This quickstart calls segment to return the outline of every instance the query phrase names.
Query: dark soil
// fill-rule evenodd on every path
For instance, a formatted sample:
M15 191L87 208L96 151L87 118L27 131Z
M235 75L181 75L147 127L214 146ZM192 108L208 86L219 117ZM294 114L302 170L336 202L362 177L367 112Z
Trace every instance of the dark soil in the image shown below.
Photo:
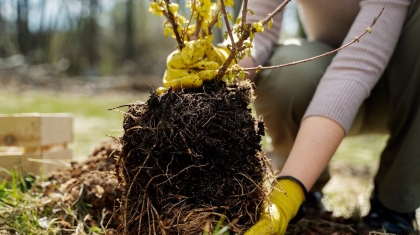
M365 231L357 227L358 221L351 219L346 219L342 217L333 217L332 212L324 211L320 211L313 208L309 208L304 218L295 224L290 224L287 230L286 235L347 235L354 235L369 234L369 230Z
M122 146L121 160L118 166L124 193L122 209L123 213L122 223L118 231L122 234L184 234L202 234L205 228L212 232L220 218L224 218L224 225L230 225L233 232L241 234L249 228L257 219L259 206L265 197L266 193L262 186L263 181L268 178L266 159L261 149L260 141L264 131L263 123L253 117L249 105L253 97L251 85L247 82L216 88L210 83L197 90L190 91L182 90L174 92L170 91L159 97L153 90L147 103L138 102L128 106L124 120L124 135L121 140Z

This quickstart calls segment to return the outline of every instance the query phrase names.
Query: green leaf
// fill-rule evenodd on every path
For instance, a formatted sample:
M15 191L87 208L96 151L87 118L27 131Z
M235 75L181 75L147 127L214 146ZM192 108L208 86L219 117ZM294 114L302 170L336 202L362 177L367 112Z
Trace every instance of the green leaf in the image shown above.
M248 42L244 42L243 44L248 47L251 48L254 46L252 44Z
M230 21L231 21L232 23L233 19L232 15L228 12L227 11L227 16Z
M104 232L98 227L90 227L89 231L90 229L90 232L96 232L100 234L104 234Z
M370 34L371 34L371 28L369 27L365 30Z
M354 40L358 42L359 42L359 37L355 37L355 39Z
M230 227L230 225L224 227L218 231L217 235L220 235L229 234L229 231L228 231Z
M239 76L241 79L245 79L245 75L243 70L241 70L239 74Z
M241 17L239 17L237 18L235 23L238 25L241 21Z
M218 222L215 228L215 230L213 234L213 235L217 235L220 229L224 219L222 218L224 217L221 217Z
M224 39L227 40L228 36L228 32L226 31L224 34Z
M250 8L247 9L254 17L255 15L254 11Z
M270 19L269 23L268 21L268 29L270 29L273 23L273 19Z

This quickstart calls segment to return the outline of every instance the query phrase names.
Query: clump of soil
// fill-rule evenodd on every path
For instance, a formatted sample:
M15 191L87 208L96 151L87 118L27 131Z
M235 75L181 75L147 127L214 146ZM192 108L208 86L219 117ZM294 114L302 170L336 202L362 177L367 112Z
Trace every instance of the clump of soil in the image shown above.
M116 162L115 158L118 157L120 152L116 143L107 142L95 150L92 154L86 161L81 163L73 162L71 168L64 168L54 172L47 176L48 181L43 182L44 195L64 195L64 203L75 206L79 202L79 210L85 210L85 214L90 214L86 221L90 227L100 227L101 221L111 229L116 229L120 223L118 209L119 204L118 200L122 197L122 192L117 179L113 176Z
M252 88L250 82L241 82L229 86L215 87L210 83L197 90L180 90L175 92L169 91L159 97L154 90L146 103L137 102L128 106L124 120L124 134L121 139L122 149L121 158L118 167L124 193L122 203L122 222L118 232L124 234L181 234L185 235L202 234L205 228L212 232L221 217L224 221L224 225L229 225L231 231L242 234L257 221L259 207L267 193L262 184L269 176L267 169L268 165L260 144L264 129L262 121L254 119L249 105L253 97Z

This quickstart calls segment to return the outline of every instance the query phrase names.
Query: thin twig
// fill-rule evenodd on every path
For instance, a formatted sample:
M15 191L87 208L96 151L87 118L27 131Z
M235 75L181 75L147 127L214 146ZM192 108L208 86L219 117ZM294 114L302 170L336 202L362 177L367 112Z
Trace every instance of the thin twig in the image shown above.
M199 38L199 34L201 29L202 23L202 17L201 19L199 15L197 15L196 26L195 30L192 36L192 39L195 40Z
M232 34L232 30L230 26L229 20L226 12L226 8L223 0L220 1L221 5L221 9L224 17L225 23L227 30L228 33L231 40L232 46L231 53L235 53L236 49L236 47L233 35Z
M208 28L209 32L212 32L212 29L214 26L218 21L218 16L221 11L221 8L218 8L215 13L215 15L210 23L209 22Z
M302 60L289 63L280 65L271 66L267 66L263 67L261 66L249 68L244 68L243 71L261 70L268 69L273 69L285 67L293 65L295 65L311 61L332 54L341 50L351 45L356 42L357 42L374 26L384 10L384 8L383 7L381 11L379 14L374 20L368 29L365 30L360 36L356 37L350 42L336 49L317 56ZM238 70L233 70L233 72L240 71Z
M268 23L271 19L285 8L285 6L292 0L287 0L285 1L271 13L267 15L267 16L263 21L262 19L262 24L264 25Z
M242 45L245 41L246 40L250 37L251 33L257 33L256 29L251 27L251 24L247 23L245 23L244 19L242 24L241 26L242 36L235 45L232 45L232 47L235 46L235 48L239 48L243 49ZM235 56L235 55L241 51L238 51L232 50L230 54L225 62L221 68L220 68L216 77L216 81L220 81L226 73L226 72L228 68ZM285 6L292 0L286 0L278 7L263 20L262 19L263 25L264 25L268 23L272 18L282 10L286 7ZM243 19L246 15L247 11L247 9L243 9L244 15L242 15ZM250 30L245 30L245 26L247 24L247 28Z
M248 0L244 0L243 3L242 15L241 22L241 26L242 30L244 27L245 22L246 24L246 16L248 9L247 10L248 6L247 8L248 2Z
M146 103L141 102L136 104L135 103L129 104L120 105L112 108L108 108L107 111L109 111L117 109L124 107L129 107L133 105L143 105Z
M167 8L164 12L168 13L167 14L167 17L170 22L172 25L173 31L176 37L176 39L180 50L181 48L181 51L184 46L183 40L181 40L180 36L177 30L178 26L176 23L175 18L175 17L171 11L170 11L169 7L171 3L170 0L165 0L166 4L166 8ZM165 15L166 17L166 14Z
M194 14L196 2L196 0L193 0L193 4L192 2L193 5L191 11L190 20L189 18L188 24L183 30L181 36L181 38L184 38L185 34L187 34L188 30L188 26L189 27L192 20L192 18Z

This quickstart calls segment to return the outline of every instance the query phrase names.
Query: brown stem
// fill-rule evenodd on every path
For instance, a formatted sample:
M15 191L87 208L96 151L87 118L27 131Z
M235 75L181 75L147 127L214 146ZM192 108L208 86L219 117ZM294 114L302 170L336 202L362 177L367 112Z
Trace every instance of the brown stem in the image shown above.
M246 22L246 18L247 10L248 0L244 0L243 3L242 15L241 22L241 27L243 30L243 27Z
M193 5L191 11L190 20L189 18L188 24L184 29L182 32L181 38L184 38L185 34L187 34L188 30L188 26L189 27L192 20L192 18L194 14L196 4L196 0L193 0Z
M235 41L234 40L231 27L230 26L229 20L227 15L225 7L224 2L223 0L220 1L221 5L221 9L224 17L225 23L227 29L232 45L231 55L233 53L235 53L236 49Z
M192 36L192 40L197 40L199 38L199 34L201 29L202 23L202 18L201 20L199 14L197 17L196 26L195 30Z
M242 48L243 42L248 39L251 34L251 30L253 34L254 33L258 32L253 28L252 29L251 24L245 22L246 18L247 10L247 0L244 0L244 3L241 28L240 30L243 32L241 39L234 45L231 46L237 48ZM236 53L240 51L232 50L228 58L223 65L219 70L217 75L216 78L217 81L220 81L226 73L227 70L229 66L234 58ZM285 6L292 0L285 0L285 1L271 13L267 15L267 17L263 20L262 21L263 25L267 24L272 18L282 10L286 7ZM245 25L247 25L246 29L250 29L249 30L245 30Z
M350 42L336 49L317 56L310 58L285 64L273 66L269 66L263 67L261 66L249 68L244 68L243 71L262 70L269 69L273 69L285 67L302 63L308 62L332 54L341 50L353 44L354 43L359 41L369 30L367 28L363 33L354 39ZM369 27L370 29L374 26L384 10L384 8L382 8L382 9L378 16L377 16ZM234 70L235 73L238 70Z
M176 25L175 17L171 11L170 12L169 6L171 2L169 1L171 0L165 0L167 9L166 10L165 15L168 19L172 25L173 30L176 37L177 42L180 50L182 50L182 49L184 46L183 40L181 39L177 29L178 27L177 23Z
M218 21L218 14L220 13L221 9L222 8L220 8L216 10L215 15L210 23L209 22L208 28L209 32L212 32L212 29L214 26Z
M267 24L272 18L284 9L284 7L292 0L285 0L284 2L271 13L267 15L267 17L263 20L262 21L263 25Z

